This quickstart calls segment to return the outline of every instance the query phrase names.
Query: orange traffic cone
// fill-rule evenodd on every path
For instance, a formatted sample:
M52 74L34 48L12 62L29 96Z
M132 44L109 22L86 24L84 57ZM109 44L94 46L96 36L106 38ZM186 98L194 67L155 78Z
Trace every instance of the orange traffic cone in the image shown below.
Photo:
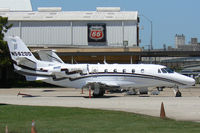
M83 87L81 90L81 94L84 94Z
M21 93L20 92L16 95L18 96L21 95L27 97L33 97L33 96L29 94Z
M89 86L89 98L91 98L91 86Z
M163 119L167 117L166 116L164 106L163 101L161 104L160 117L161 118Z
M33 119L32 124L31 133L37 133L36 129L35 128L35 123Z
M8 126L6 125L5 129L5 133L8 133Z

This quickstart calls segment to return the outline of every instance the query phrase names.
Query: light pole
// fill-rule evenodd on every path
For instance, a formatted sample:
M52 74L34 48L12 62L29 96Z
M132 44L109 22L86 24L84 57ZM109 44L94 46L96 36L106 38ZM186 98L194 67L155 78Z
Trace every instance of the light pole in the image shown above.
M143 16L146 20L150 22L150 28L151 32L150 39L150 50L154 49L153 48L153 27L152 20L145 16L146 15L141 14L140 16Z

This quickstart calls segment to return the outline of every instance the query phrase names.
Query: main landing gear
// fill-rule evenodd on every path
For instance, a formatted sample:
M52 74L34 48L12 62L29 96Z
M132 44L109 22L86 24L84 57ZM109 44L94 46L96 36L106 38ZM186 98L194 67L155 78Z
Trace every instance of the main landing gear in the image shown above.
M102 88L100 84L96 83L95 82L92 86L92 90L95 90L93 92L93 96L94 98L101 97L105 94L105 89L103 87Z

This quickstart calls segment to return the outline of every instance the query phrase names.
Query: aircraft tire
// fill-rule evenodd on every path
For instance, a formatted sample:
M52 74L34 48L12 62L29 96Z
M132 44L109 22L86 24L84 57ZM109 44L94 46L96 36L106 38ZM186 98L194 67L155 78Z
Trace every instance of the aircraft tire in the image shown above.
M100 94L94 94L93 92L93 97L96 98L101 97L105 94L98 93Z
M182 95L180 91L178 90L176 93L176 97L182 97Z
M93 93L93 97L95 98L99 97L103 97L105 93L105 90L100 90L100 93L97 94Z
M164 87L157 87L158 92L159 91L163 91Z

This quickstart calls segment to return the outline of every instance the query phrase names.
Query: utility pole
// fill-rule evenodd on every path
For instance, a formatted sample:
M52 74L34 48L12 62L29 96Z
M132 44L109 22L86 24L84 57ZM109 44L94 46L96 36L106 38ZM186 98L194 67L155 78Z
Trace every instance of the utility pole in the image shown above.
M150 21L150 29L151 31L150 34L151 32L150 37L150 50L153 50L153 25L152 20L145 16L146 15L141 14L140 16L143 16L149 23Z

